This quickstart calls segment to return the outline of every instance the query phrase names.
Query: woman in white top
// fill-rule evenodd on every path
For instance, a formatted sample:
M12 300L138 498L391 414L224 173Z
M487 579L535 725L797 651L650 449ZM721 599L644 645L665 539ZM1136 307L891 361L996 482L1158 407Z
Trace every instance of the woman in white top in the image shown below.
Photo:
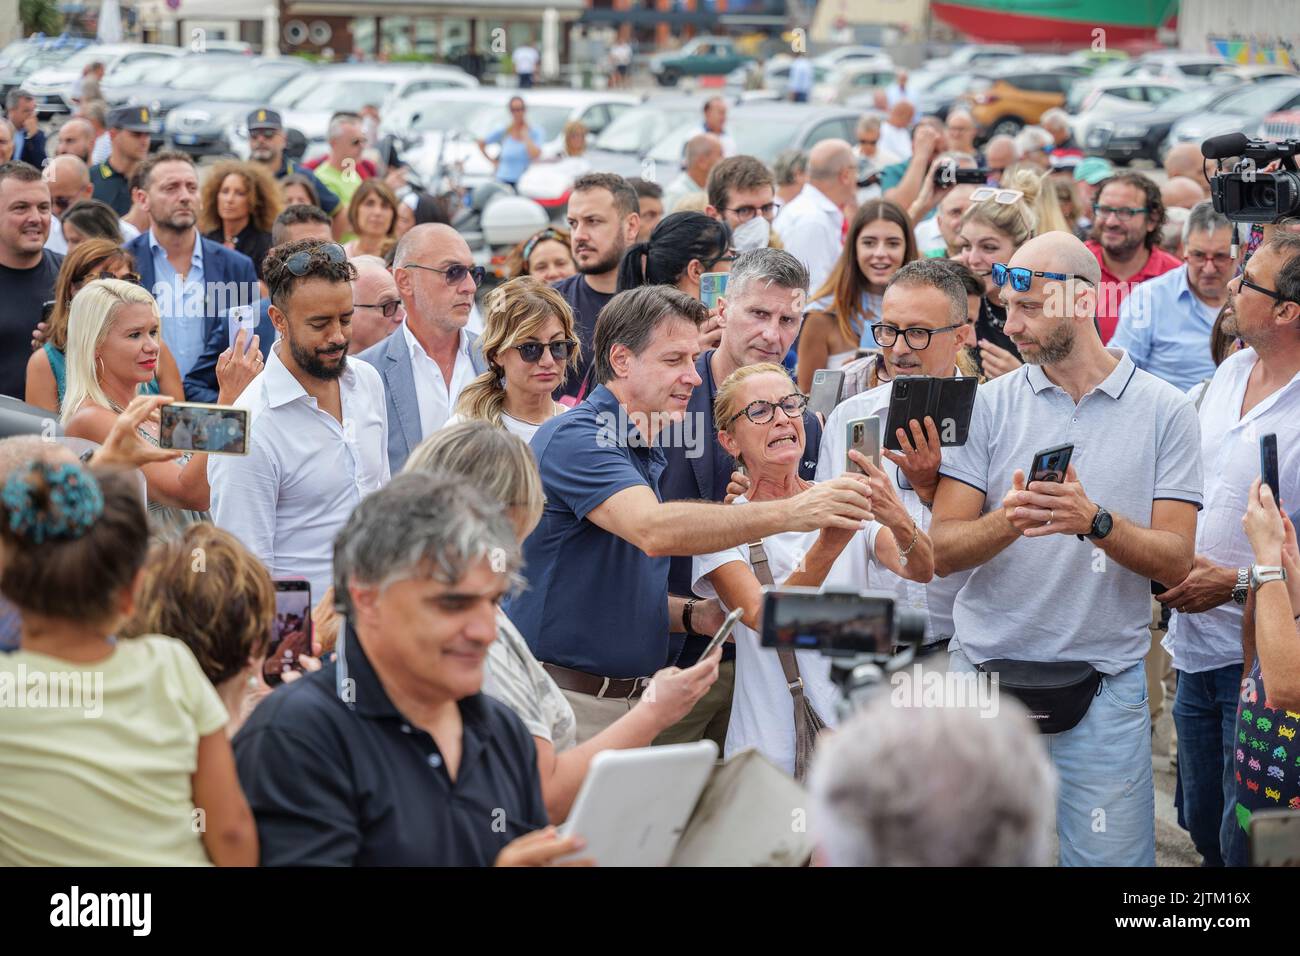
M752 746L788 774L794 772L795 732L790 691L776 652L760 647L761 584L753 569L749 545L693 558L693 590L702 597L718 597L725 609L744 608L743 616L733 632L736 644L735 688L725 748L727 756ZM786 532L762 539L773 582L779 585L821 587L829 578L845 586L865 587L865 561L875 562L908 579L927 583L933 576L932 542L907 513L887 475L858 452L849 453L866 474L840 476L870 485L874 520L864 529L849 531L825 528L818 532ZM765 363L743 367L730 375L719 388L713 408L720 444L745 467L750 483L748 495L735 499L735 504L792 497L811 485L798 475L805 442L802 413L807 404L782 367ZM834 724L837 692L830 680L827 659L814 651L795 652L808 701L827 724Z
M665 667L654 675L652 688L624 715L583 744L577 744L577 723L572 707L504 612L498 612L498 637L489 647L482 691L512 708L534 738L542 795L552 823L561 823L567 816L592 758L602 750L646 747L664 731L685 717L717 678L721 649L688 668ZM519 439L477 420L442 428L419 445L408 458L403 471L444 473L464 478L504 504L521 543L541 520L544 503L541 477L531 452Z
M505 428L528 443L541 425L566 408L552 399L552 393L563 383L568 372L578 367L579 345L571 309L557 291L534 278L523 275L500 286L489 295L480 346L489 369L462 390L455 414L446 425L477 418Z

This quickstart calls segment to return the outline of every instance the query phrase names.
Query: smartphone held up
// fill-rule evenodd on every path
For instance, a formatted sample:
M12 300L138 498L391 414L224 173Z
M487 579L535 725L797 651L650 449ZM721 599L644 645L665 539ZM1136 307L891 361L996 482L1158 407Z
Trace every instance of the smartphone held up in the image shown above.
M165 405L160 409L160 424L159 443L161 448L203 453L237 455L245 455L248 451L248 410L240 408L200 403L177 402Z

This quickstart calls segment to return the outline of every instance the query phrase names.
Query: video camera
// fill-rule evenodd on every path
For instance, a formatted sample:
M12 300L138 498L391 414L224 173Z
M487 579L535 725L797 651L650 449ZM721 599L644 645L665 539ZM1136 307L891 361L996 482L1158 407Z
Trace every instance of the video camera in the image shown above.
M1201 145L1203 157L1220 161L1220 171L1210 180L1213 208L1231 221L1269 224L1286 217L1300 215L1300 173L1294 157L1300 152L1300 139L1277 142L1249 139L1240 132L1209 138ZM1222 160L1230 157L1241 157L1235 168L1230 174L1222 171ZM1260 172L1256 170L1278 159L1282 168L1275 172Z
M781 650L814 650L831 659L832 679L840 686L845 714L851 711L865 693L886 675L910 664L925 638L926 616L910 610L896 608L895 596L890 592L790 587L763 587L761 646Z

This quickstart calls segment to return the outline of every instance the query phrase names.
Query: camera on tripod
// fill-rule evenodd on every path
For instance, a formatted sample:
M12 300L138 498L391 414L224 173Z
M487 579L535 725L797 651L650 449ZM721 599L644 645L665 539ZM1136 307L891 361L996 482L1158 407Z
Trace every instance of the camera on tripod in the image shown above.
M1213 208L1231 221L1269 224L1286 217L1300 215L1300 174L1294 157L1300 152L1300 140L1273 141L1249 139L1240 132L1210 138L1201 145L1203 157L1220 161L1220 170L1210 181ZM1222 172L1222 160L1231 157L1241 157L1233 172ZM1282 168L1274 172L1256 171L1278 159Z

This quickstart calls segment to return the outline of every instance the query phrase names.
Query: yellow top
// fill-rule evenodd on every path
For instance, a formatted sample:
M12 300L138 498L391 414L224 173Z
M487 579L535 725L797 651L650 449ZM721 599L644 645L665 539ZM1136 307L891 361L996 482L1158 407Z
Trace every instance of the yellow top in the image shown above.
M228 718L225 707L189 649L177 639L153 635L119 641L109 658L84 665L25 650L0 655L0 865L80 866L208 865L199 816L195 811L192 788L199 738L223 730Z

